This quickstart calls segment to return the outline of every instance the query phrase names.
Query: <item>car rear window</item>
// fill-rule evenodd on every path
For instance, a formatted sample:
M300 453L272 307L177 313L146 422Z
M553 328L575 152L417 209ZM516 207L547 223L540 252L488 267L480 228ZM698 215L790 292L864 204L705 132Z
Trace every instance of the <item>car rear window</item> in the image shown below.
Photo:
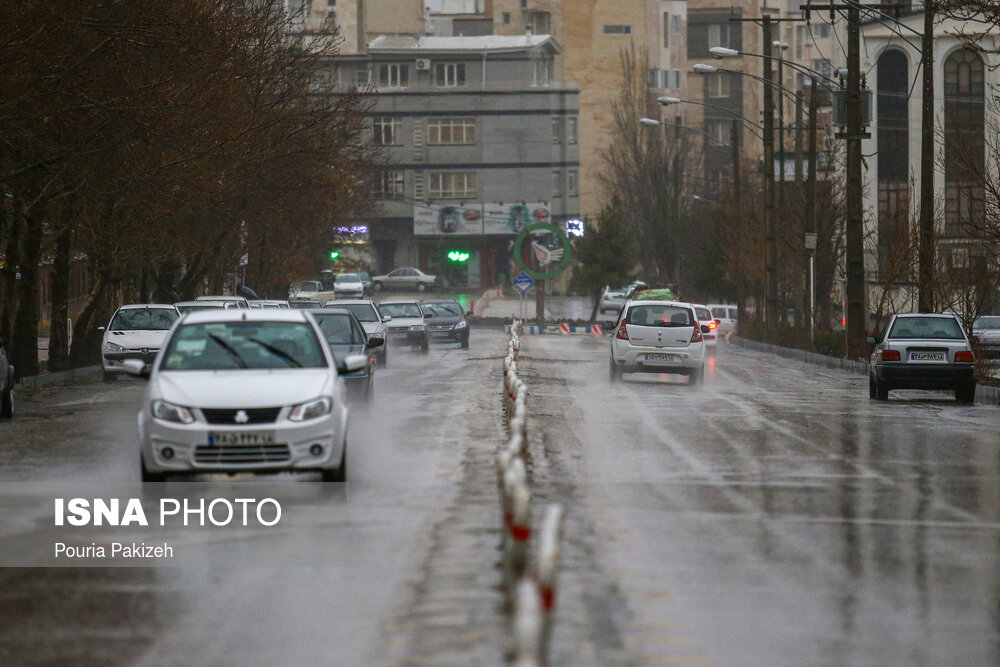
M929 317L906 317L896 319L889 333L889 338L898 339L963 339L964 335L957 321L953 318Z
M651 303L649 304L635 305L630 308L626 318L627 324L658 327L673 327L694 326L693 311L683 306L665 305Z
M710 320L714 318L710 311L706 308L696 308L697 316L699 320Z
M361 322L379 322L380 320L373 306L369 304L351 304L344 306L336 306L345 308L355 315L356 318Z
M712 313L713 317L721 319L727 319L728 317L727 313L727 309L723 307L718 307L710 309Z

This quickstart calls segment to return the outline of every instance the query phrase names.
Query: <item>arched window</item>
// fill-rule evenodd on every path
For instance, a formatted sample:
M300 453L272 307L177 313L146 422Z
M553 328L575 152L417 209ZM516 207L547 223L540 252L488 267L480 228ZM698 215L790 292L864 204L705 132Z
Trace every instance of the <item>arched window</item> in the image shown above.
M877 60L877 116L879 260L880 276L885 280L908 281L911 267L907 257L909 206L909 151L908 96L909 88L907 59L900 50L887 50Z
M945 151L945 237L967 237L970 233L970 225L981 220L983 216L984 144L984 66L981 57L971 49L961 49L951 54L944 63L944 80L945 106L944 115Z

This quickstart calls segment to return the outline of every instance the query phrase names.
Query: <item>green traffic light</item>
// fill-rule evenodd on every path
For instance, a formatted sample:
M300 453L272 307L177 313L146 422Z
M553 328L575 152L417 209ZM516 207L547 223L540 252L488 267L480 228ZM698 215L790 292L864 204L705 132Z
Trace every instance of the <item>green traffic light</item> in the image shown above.
M339 250L334 250L330 252L330 257L331 261L335 261L339 258L340 254Z
M462 263L468 261L471 255L472 254L466 251L457 250L449 251L447 256L450 261Z

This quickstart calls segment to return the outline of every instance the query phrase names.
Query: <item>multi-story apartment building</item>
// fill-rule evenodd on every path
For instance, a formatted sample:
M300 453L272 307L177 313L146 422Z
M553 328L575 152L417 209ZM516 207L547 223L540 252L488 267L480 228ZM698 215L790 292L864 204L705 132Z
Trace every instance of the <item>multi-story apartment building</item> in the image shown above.
M509 272L511 241L524 225L536 221L562 221L579 216L580 183L578 93L574 86L554 80L556 57L563 51L550 35L490 36L464 37L418 36L380 36L369 42L365 54L339 56L330 63L341 85L368 84L373 87L372 142L385 148L386 164L381 177L381 206L365 221L380 270L408 264L434 271L449 268L446 256L455 249L471 255L459 280L473 287L493 285Z

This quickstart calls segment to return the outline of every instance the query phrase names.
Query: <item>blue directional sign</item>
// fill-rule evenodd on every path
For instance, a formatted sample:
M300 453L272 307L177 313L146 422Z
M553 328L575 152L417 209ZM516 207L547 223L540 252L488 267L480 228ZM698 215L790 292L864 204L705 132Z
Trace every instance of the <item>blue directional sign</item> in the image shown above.
M512 279L512 286L522 294L526 294L534 285L534 280L526 273L523 271Z

